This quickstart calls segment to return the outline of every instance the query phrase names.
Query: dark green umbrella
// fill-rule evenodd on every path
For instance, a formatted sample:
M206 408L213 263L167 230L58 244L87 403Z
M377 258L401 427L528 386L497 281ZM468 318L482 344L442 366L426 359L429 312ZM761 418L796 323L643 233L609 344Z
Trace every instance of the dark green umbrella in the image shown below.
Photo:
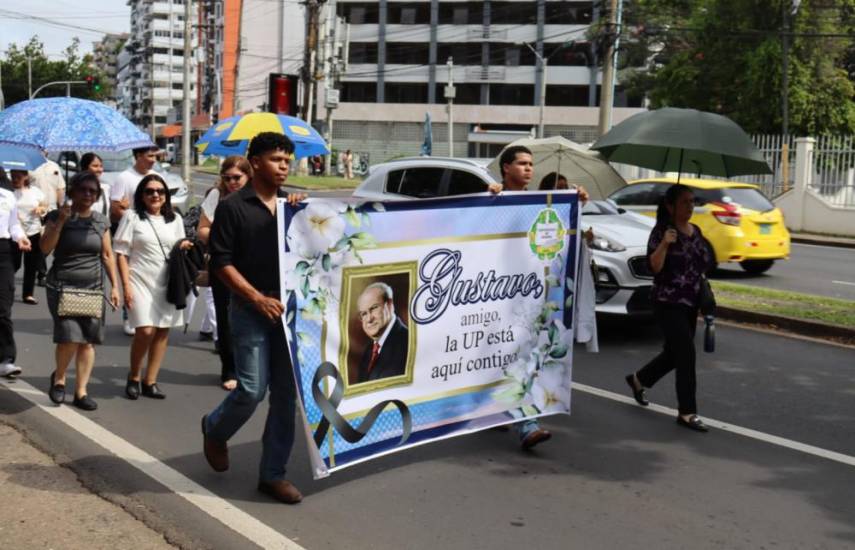
M591 149L599 151L611 162L622 163L667 172L702 174L729 178L735 176L753 174L771 174L772 172L762 154L755 146L743 129L729 118L717 114L689 109L664 108L637 114L617 125L595 142Z

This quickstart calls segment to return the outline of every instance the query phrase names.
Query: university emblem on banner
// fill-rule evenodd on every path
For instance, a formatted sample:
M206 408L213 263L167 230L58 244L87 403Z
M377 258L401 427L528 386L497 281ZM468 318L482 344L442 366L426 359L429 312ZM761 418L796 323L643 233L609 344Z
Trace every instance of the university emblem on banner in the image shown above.
M557 213L553 208L547 208L540 211L528 232L529 245L533 253L542 261L551 260L564 248L564 241L566 234L566 230Z

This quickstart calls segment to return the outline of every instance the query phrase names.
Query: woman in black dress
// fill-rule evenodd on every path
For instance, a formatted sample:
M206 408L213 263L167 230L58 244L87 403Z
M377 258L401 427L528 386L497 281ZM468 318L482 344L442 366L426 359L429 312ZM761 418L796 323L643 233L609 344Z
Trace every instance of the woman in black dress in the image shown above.
M87 386L94 363L95 353L94 345L102 343L104 338L104 303L101 317L59 317L58 312L59 295L63 286L103 290L104 274L109 278L111 289L108 301L115 310L120 304L114 258L109 231L109 218L91 209L102 193L96 174L86 171L76 175L69 184L67 193L72 202L48 214L45 231L40 243L44 255L54 253L54 261L47 275L47 301L54 323L53 341L57 344L55 355L57 369L51 374L49 396L54 403L63 403L65 394L66 371L71 360L75 357L76 373L76 385L73 402L75 406L84 410L95 410L98 404L87 395Z

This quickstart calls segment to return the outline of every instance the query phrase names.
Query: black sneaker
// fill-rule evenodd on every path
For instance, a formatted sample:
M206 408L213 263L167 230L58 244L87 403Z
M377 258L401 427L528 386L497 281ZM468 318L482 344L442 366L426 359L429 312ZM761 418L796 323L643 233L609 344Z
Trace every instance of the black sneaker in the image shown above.
M79 397L75 396L73 403L74 406L80 409L88 411L95 411L98 407L97 403L87 395L83 395L85 396Z

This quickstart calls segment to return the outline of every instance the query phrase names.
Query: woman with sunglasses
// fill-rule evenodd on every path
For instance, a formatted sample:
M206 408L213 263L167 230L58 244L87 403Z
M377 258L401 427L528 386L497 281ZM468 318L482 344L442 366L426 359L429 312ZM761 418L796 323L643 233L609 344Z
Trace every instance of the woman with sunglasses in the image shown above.
M53 341L56 345L55 357L56 367L50 378L49 398L55 403L63 403L65 395L66 372L71 360L75 358L76 382L73 405L84 410L95 410L98 404L88 396L87 385L94 365L95 345L103 343L105 318L103 304L101 317L65 317L58 314L59 299L63 286L103 290L104 273L111 283L110 302L114 309L120 305L114 259L109 232L109 217L92 209L102 193L97 177L93 172L83 171L74 176L67 187L71 203L49 213L46 218L46 228L40 242L41 251L47 256L53 252L54 260L47 276L46 290L48 306L54 321Z
M130 353L130 370L125 389L128 399L136 400L140 395L161 400L166 397L157 384L157 377L167 346L170 327L184 325L184 312L167 301L168 255L177 242L182 241L181 247L185 249L193 245L186 237L181 217L173 211L167 185L158 174L148 174L141 180L134 194L133 206L124 213L115 235L115 247L124 297L130 324L135 330ZM142 376L143 361L148 358L144 376Z
M214 216L217 205L230 194L240 189L249 182L252 177L252 168L248 160L241 156L230 156L224 160L220 169L220 179L215 188L210 191L202 205L202 214L200 218L197 233L197 238L207 245L209 241L211 228L214 220ZM212 276L210 280L215 305L217 338L221 367L221 384L223 389L231 391L237 386L229 320L230 291L218 277Z

